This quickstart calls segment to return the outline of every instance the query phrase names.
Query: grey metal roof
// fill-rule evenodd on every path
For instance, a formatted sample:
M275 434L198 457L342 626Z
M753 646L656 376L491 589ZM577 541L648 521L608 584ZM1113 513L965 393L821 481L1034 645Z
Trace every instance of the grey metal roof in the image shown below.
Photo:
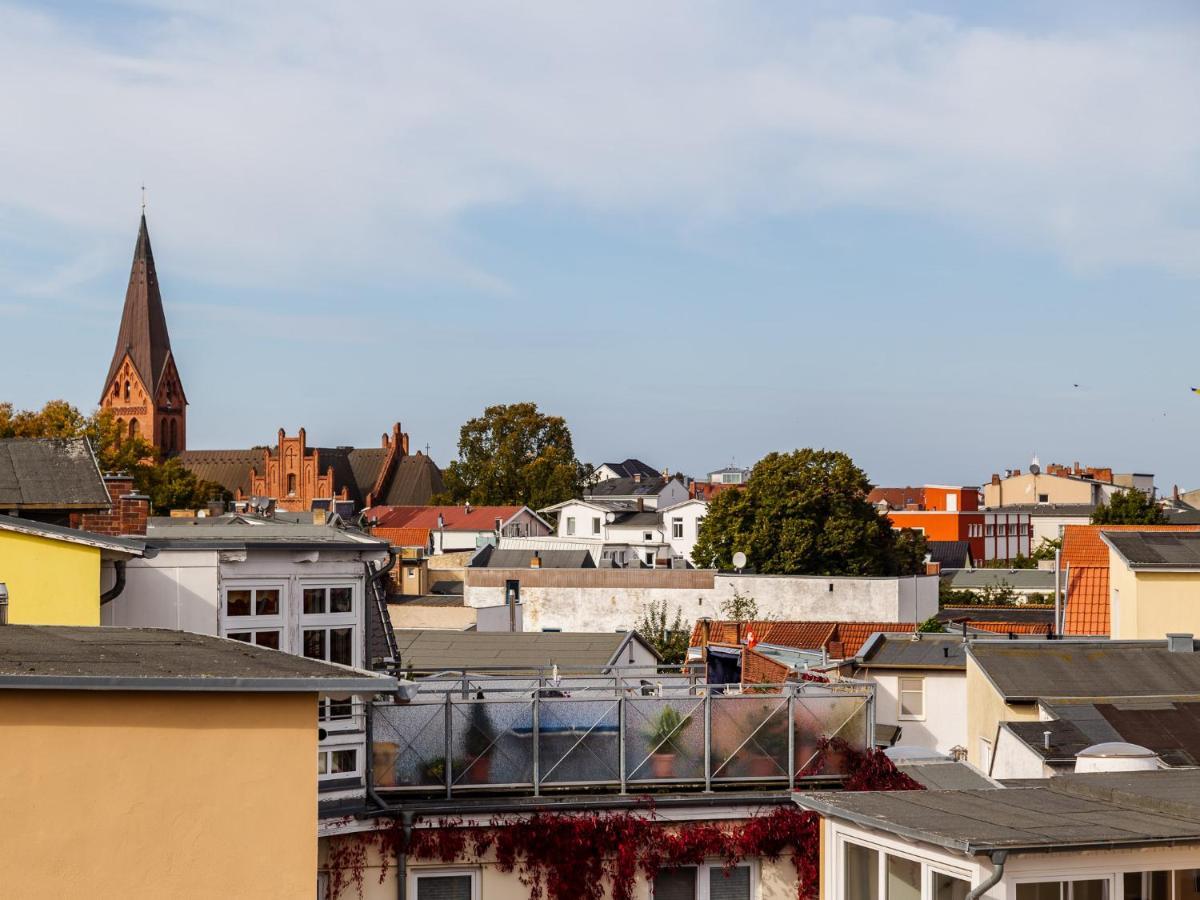
M998 587L1005 583L1015 590L1047 591L1052 593L1054 589L1054 572L1049 570L1029 569L1004 569L978 568L956 570L943 578L955 589L981 589L985 587Z
M0 627L0 689L39 689L156 690L288 692L313 691L357 693L394 690L395 679L217 637L163 629L140 628L9 625Z
M430 630L398 631L396 633L402 665L423 672L435 672L450 669L464 669L479 672L498 667L547 667L557 664L566 670L572 666L598 668L616 663L619 652L627 640L644 642L634 633L498 632L457 632Z
M864 646L861 659L857 665L861 668L925 668L965 670L966 664L965 643L960 635L920 634L920 640L913 640L912 635L892 636L881 634Z
M629 527L657 527L661 525L660 513L654 511L631 512L617 513L612 524Z
M896 768L930 790L980 790L999 789L1000 785L989 778L967 763L946 759L931 759L927 760L896 762Z
M961 541L927 541L926 548L932 562L939 563L943 570L970 568L972 561L969 541L963 540Z
M49 524L18 517L0 515L0 530L13 532L89 546L123 555L154 557L156 550L147 547L147 543L143 538L107 536L87 531Z
M1139 569L1200 569L1200 532L1123 531L1119 532L1101 532L1102 539L1124 559L1132 568Z
M1040 698L1101 698L1147 696L1176 697L1200 693L1200 652L1169 652L1164 641L1101 641L1043 640L1005 641L972 641L968 651L986 677L1009 702L1031 702Z
M1200 841L1200 770L1169 771L1060 776L1035 787L1015 787L1002 789L819 793L794 795L798 805L830 817L972 855L999 849L1042 851Z
M242 524L235 521L196 519L177 519L162 525L157 522L148 524L146 541L149 545L160 548L191 549L238 549L253 546L314 547L335 545L366 550L379 550L388 546L388 542L356 531L344 530L328 525L301 524L276 520L265 524Z
M33 439L11 438L0 440L0 509L102 509L110 506L110 499L89 442L86 438L70 439Z

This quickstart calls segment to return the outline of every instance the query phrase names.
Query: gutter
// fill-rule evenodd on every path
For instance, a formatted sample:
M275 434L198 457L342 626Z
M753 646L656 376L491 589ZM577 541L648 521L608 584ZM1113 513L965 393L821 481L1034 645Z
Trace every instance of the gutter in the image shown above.
M121 594L126 584L126 560L114 560L115 581L114 584L110 589L100 594L100 605L102 606L108 603Z
M965 900L977 900L985 893L1002 879L1008 854L1008 850L997 850L988 854L994 866L992 874L984 881L967 894Z
M397 691L396 678L382 676L333 678L206 677L202 676L182 677L159 676L147 677L123 676L47 675L6 673L0 675L0 689L61 690L104 690L182 692L236 692L362 694L370 695Z

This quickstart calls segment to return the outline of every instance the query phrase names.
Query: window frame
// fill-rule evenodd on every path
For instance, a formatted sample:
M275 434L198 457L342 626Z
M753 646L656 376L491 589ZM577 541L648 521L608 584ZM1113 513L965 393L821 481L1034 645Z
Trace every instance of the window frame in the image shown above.
M897 676L897 715L898 721L926 721L926 703L925 678L921 676ZM904 694L919 693L911 687L907 689L903 686L906 681L919 683L920 705L920 715L915 715L904 712Z
M681 517L671 517L672 539L682 539L684 536L684 519Z
M709 873L714 870L719 871L725 869L725 861L719 858L706 858L703 862L695 865L686 865L677 867L681 869L696 869L696 890L693 900L710 900L710 892ZM752 857L740 861L737 866L744 866L750 869L749 888L749 900L759 900L761 893L761 869L760 858ZM654 900L654 881L649 881L648 886L648 900Z
M407 873L407 886L408 896L413 900L418 900L419 896L418 880L423 877L451 877L467 875L471 878L471 900L480 900L480 891L481 871L479 867L463 866L409 866Z
M322 661L330 662L329 653L331 645L330 631L351 628L351 662L342 664L360 668L363 664L363 635L361 627L363 598L358 581L335 578L300 579L297 583L298 608L297 613L296 655L309 659L304 652L305 632L321 630L325 632L325 657ZM322 589L326 592L325 609L329 607L329 593L334 588L349 588L351 592L351 606L349 612L304 613L304 591L311 589Z
M228 637L229 632L239 632L278 631L280 635L280 649L287 652L289 648L287 622L288 588L287 582L275 579L232 579L222 581L219 613L220 637ZM251 590L251 614L243 616L230 616L228 609L228 596L230 591ZM258 615L253 612L256 604L256 593L260 590L274 590L278 592L278 611L271 615Z
M576 527L576 517L572 516L566 517L565 532L566 536L571 536L575 535Z
M1093 881L1101 882L1107 884L1107 900L1115 900L1118 896L1116 891L1118 878L1120 878L1122 892L1124 871L1118 872L1105 871L1101 873L1045 874L1016 877L1010 882L1011 888L1011 897L1016 898L1018 889L1021 885L1030 884L1058 884ZM1169 869L1172 873L1177 870Z
M947 861L931 858L901 843L885 839L879 840L855 832L848 834L838 829L833 834L834 851L831 869L830 897L836 900L846 900L845 866L847 845L853 845L877 853L876 878L876 893L879 900L887 900L887 860L889 856L917 863L921 870L920 897L924 900L929 900L933 897L934 873L941 874L966 882L968 886L973 886L978 876L969 869L961 868ZM1116 900L1110 893L1109 900Z

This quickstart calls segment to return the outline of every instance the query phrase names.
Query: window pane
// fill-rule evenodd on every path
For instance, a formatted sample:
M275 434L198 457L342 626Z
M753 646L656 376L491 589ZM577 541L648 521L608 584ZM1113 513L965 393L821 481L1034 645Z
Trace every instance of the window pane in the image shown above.
M722 866L714 866L709 868L709 892L710 900L750 900L750 868L746 866L737 866L727 874Z
M921 693L912 691L902 690L900 694L900 711L902 715L907 716L919 717L923 715L923 697Z
M1070 894L1071 900L1108 900L1109 894L1108 888L1109 884L1107 880L1094 880L1070 882L1071 889Z
M968 882L945 873L933 872L934 894L934 900L964 900L971 889Z
M1189 870L1179 870L1174 873L1174 877L1176 889L1175 894L1176 900L1189 900L1200 896L1200 869L1193 869Z
M325 602L326 588L305 588L303 592L303 610L305 614L321 614L325 612Z
M249 643L251 639L251 632L230 632L225 636L230 639Z
M352 772L355 770L356 758L356 751L353 749L344 749L331 752L331 770L333 774Z
M323 660L326 658L325 649L325 641L326 635L323 629L316 630L305 630L303 634L303 655L310 658Z
M226 596L226 605L227 615L232 616L249 616L251 613L251 590L229 590Z
M654 900L694 900L696 893L697 870L691 867L663 870L656 875L654 885Z
M1165 871L1125 873L1124 877L1124 894L1125 900L1170 900L1170 873Z
M255 614L262 616L279 614L279 589L258 589L255 593Z
M280 633L277 631L261 631L256 633L254 643L259 646L266 647L277 650L280 649Z
M318 774L322 775L327 774L328 758L328 754L323 751L318 753Z
M471 900L471 875L429 876L422 875L417 878L417 900Z
M352 611L352 588L348 587L336 587L329 590L329 604L331 613L347 613Z
M918 861L887 855L887 869L886 892L887 900L921 900L921 865Z
M349 700L339 701L329 700L326 717L329 719L345 719L352 717L353 707L353 703Z
M338 628L329 630L329 644L330 650L329 661L346 665L352 665L353 660L352 647L353 628Z
M845 851L844 897L859 900L878 900L878 855L877 851L852 843L846 843Z

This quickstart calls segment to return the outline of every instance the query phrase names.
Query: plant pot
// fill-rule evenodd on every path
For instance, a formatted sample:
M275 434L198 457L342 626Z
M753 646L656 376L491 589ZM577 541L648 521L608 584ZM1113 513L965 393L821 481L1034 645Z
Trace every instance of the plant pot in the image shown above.
M375 787L392 787L398 785L396 771L399 752L399 744L391 742L375 742L372 747L372 774Z
M491 756L484 754L477 757L468 765L464 774L464 780L469 783L474 784L490 784Z
M676 754L672 753L653 753L650 758L650 764L651 774L653 778L672 778L675 774L675 768Z

